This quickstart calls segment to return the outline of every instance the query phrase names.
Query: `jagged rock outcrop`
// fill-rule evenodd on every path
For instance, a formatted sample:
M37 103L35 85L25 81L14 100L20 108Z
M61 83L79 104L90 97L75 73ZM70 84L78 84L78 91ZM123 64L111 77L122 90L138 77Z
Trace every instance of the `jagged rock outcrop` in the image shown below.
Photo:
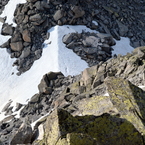
M144 15L145 1L130 0L125 2L109 0L110 1L100 0L51 0L47 1L43 0L28 0L25 4L18 5L14 15L14 20L18 26L14 27L4 22L7 18L0 18L0 22L3 23L1 35L11 35L12 37L0 47L7 48L12 58L14 57L18 59L14 62L20 74L31 68L33 62L41 57L43 41L47 38L46 33L49 28L56 25L63 25L67 24L74 25L85 25L90 28L97 30L108 35L109 40L98 34L84 34L69 34L63 37L63 42L70 48L79 53L78 47L85 47L83 56L93 67L85 69L81 75L64 77L61 73L55 73L51 72L44 75L38 87L40 92L34 95L26 105L19 104L14 111L9 102L3 109L5 115L9 115L0 122L0 144L31 144L35 145L48 144L78 145L97 144L105 145L116 144L120 145L124 144L133 145L139 144L140 145L145 144L144 140L145 132L145 113L145 92L136 86L145 85L145 47L140 47L136 49L132 53L125 56L118 55L116 58L110 59L111 55L111 47L114 43L113 38L120 40L121 36L130 37L132 46L141 46L145 45L145 19ZM8 0L0 0L0 12L1 13ZM20 114L20 118L16 118L14 112L19 110L23 106ZM38 121L32 130L30 124L33 123L42 116L46 116ZM94 59L96 55L101 57L95 66ZM89 47L97 47L97 53L96 53ZM27 118L29 123L23 122ZM101 47L101 52L99 52L99 47ZM105 95L107 93L110 95Z
M47 118L44 124L44 138L41 142L52 145L55 144L60 145L58 144L69 145L67 144L74 145L82 145L86 144L87 145L90 141L90 145L97 144L105 145L114 144L117 142L118 145L127 144L129 145L144 144L144 138L145 132L144 119L145 115L144 112L145 96L145 92L140 89L132 84L128 81L120 78L110 77L105 82L109 96L96 96L87 98L83 98L71 104L77 109L72 115L66 111L71 106L63 108L66 110L57 109L50 114Z

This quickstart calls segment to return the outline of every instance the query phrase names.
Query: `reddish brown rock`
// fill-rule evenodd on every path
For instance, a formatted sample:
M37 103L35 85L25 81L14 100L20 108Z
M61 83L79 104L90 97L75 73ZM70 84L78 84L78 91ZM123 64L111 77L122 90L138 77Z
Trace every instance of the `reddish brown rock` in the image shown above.
M22 34L23 40L26 42L31 42L31 36L29 31L28 30L24 30Z
M21 51L23 49L23 45L21 41L18 42L10 43L11 49L14 51Z

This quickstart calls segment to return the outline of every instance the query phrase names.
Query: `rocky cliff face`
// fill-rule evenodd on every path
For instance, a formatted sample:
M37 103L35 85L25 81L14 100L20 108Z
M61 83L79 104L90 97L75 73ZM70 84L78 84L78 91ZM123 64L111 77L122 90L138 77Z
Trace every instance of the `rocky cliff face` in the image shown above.
M144 122L145 116L145 92L137 86L144 85L145 47L140 47L135 49L132 53L125 56L118 56L117 58L113 58L105 62L86 69L80 75L73 77L64 77L62 73L55 73L51 72L43 76L43 77L38 87L39 89L39 94L34 95L29 102L21 111L19 120L13 116L8 117L10 118L5 118L1 123L1 140L3 143L18 144L24 144L43 145L41 144L50 145L58 144L56 145L89 145L87 144L94 145L98 144L105 145L115 144L120 145L124 144L135 145L139 144L141 145L145 144L144 140L145 130ZM32 129L30 124L37 120L39 119ZM4 110L10 110L9 106Z

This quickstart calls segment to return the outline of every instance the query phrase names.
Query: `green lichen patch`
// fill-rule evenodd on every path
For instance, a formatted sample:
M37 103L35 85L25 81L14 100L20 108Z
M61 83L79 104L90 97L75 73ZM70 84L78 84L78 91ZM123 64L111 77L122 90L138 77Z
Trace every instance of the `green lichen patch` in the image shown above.
M139 88L132 84L128 81L120 78L111 77L105 82L108 88L108 92L110 96L111 100L113 104L117 109L121 115L121 117L126 119L132 123L136 128L136 129L144 134L145 134L145 128L144 124L145 114L145 92L143 91Z
M51 114L47 119L46 126L46 130L45 132L47 133L46 138L47 141L46 144L53 145L81 145L85 144L89 139L90 141L90 145L96 144L103 145L108 145L113 144L111 145L116 145L116 141L118 145L128 144L126 145L134 145L138 144L143 145L143 141L141 135L131 123L125 119L122 119L116 116L112 116L108 114L104 114L100 116L89 115L83 116L73 116L66 111L61 109L59 109ZM54 121L50 121L50 119L52 120Z

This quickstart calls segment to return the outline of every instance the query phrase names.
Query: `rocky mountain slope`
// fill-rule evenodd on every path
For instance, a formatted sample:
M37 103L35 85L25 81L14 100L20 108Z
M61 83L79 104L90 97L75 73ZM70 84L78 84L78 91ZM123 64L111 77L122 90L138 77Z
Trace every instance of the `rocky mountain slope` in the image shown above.
M4 43L1 47L7 48L12 57L18 58L14 65L18 65L19 74L20 74L30 69L34 61L40 58L42 53L42 44L46 38L50 36L47 34L46 36L46 31L53 26L58 25L63 25L67 24L72 25L85 25L90 28L97 30L103 33L111 34L115 39L120 40L120 36L130 37L132 46L136 47L145 45L145 33L144 28L145 30L144 22L145 24L144 13L144 8L145 2L140 0L141 1L135 1L130 0L126 2L116 1L105 1L87 0L82 2L81 0L74 1L64 0L59 1L57 0L51 0L47 1L45 0L41 1L33 0L27 0L27 2L19 5L15 11L14 16L14 20L17 25L18 26L14 27L13 26L4 22L2 30L2 35L9 35L13 36L7 41L9 42ZM99 27L95 24L98 23Z
M43 76L42 80L38 86L39 90L39 94L35 94L31 99L27 105L23 106L19 104L16 109L17 111L22 107L20 114L20 118L16 118L13 114L1 121L1 140L3 143L18 144L27 144L29 143L34 145L41 144L49 145L58 144L66 145L71 144L81 145L90 143L91 144L99 144L106 145L119 143L117 145L128 144L133 145L144 144L144 136L145 132L144 119L145 92L136 86L140 85L140 86L144 85L145 47L139 47L134 50L134 52L125 56L118 56L117 58L113 58L103 63L103 62L95 66L85 69L80 75L73 77L69 76L65 78L62 73L55 73L51 72ZM11 114L12 108L7 105L4 109L5 113ZM32 131L31 125L34 127Z
M139 0L119 1L110 0L106 1L98 0L34 0L27 0L26 3L17 5L14 15L14 20L17 25L16 27L6 22L6 18L0 18L0 20L3 24L1 34L6 36L10 34L11 38L0 47L6 48L11 57L16 59L13 65L16 65L19 72L18 75L22 75L31 68L35 60L41 58L44 39L49 39L50 35L46 31L53 26L58 25L85 25L90 28L98 31L101 33L69 33L62 38L62 42L70 49L87 62L90 67L84 70L80 75L72 76L65 76L60 72L49 72L43 76L42 80L38 86L39 92L33 95L27 104L17 103L15 111L10 102L6 104L2 111L7 116L0 121L0 145L17 145L21 144L34 145L108 145L144 145L145 143L145 93L145 16L145 1ZM112 56L113 46L115 42L114 38L120 41L121 37L129 37L131 41L131 45L137 48L131 53L124 55L116 55ZM9 1L0 1L1 12ZM19 112L19 118L16 113Z

